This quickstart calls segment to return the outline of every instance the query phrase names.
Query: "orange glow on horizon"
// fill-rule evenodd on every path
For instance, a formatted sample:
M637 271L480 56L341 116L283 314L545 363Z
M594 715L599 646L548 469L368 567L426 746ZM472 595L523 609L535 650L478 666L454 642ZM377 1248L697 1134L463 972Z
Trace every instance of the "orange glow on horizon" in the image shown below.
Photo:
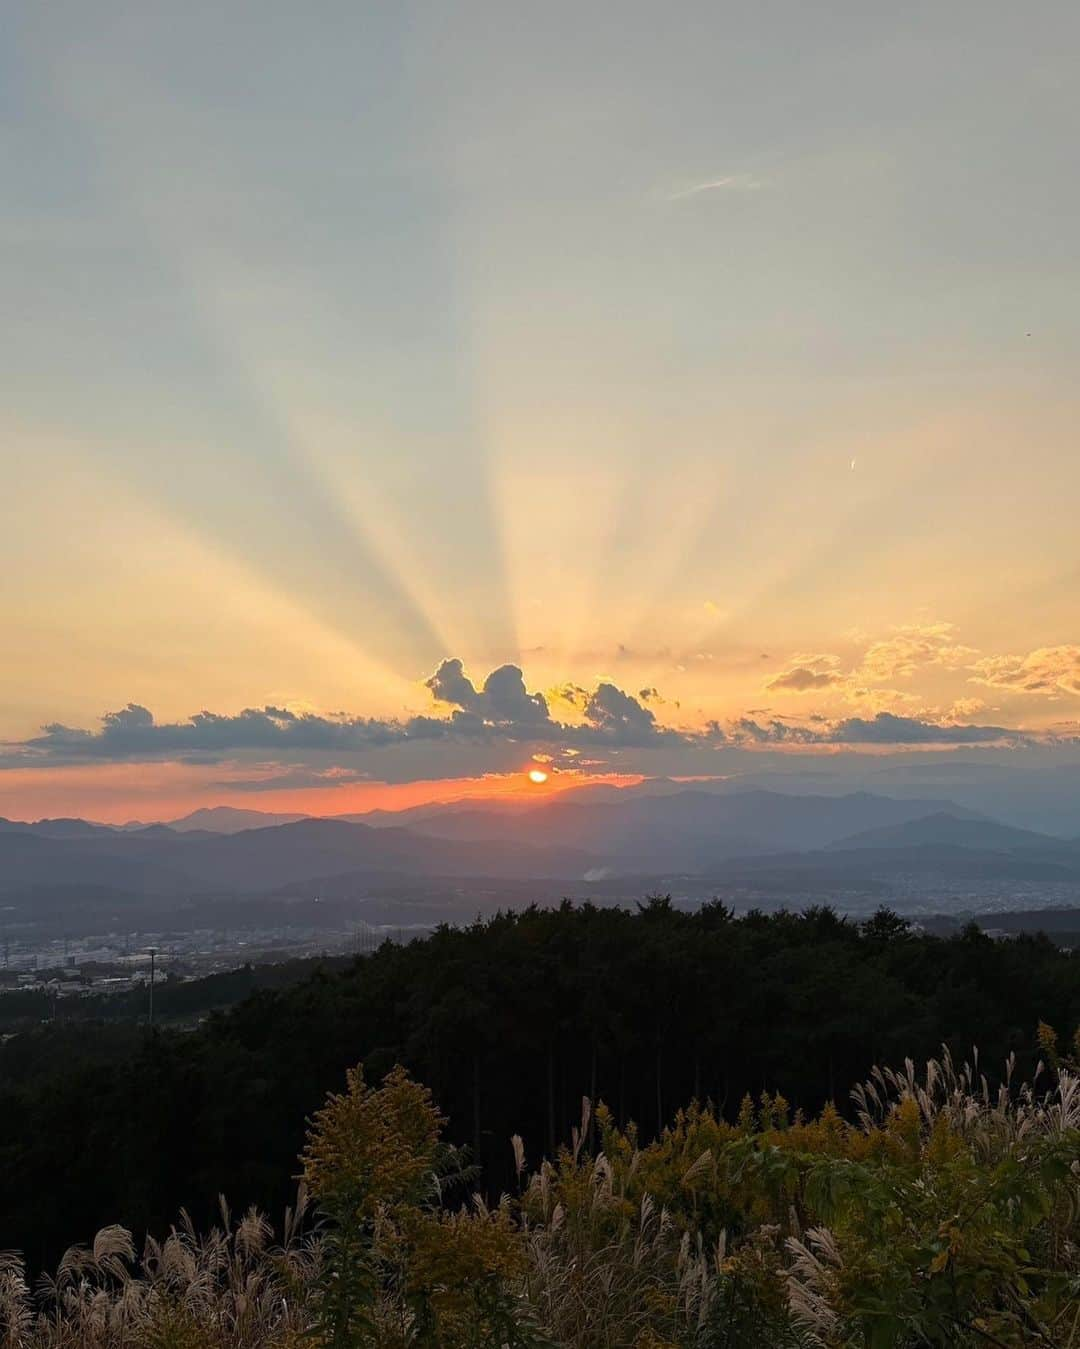
M249 781L253 774L243 767L222 768L215 782L207 784L205 765L163 764L115 764L8 770L0 779L0 817L22 820L76 816L104 823L121 824L136 820L147 823L178 818L202 807L222 806L273 813L303 813L319 817L471 800L534 800L541 785L544 798L586 785L635 786L643 780L643 774L591 774L566 770L540 784L530 774L519 771L468 778L446 778L399 783L371 781L333 787L287 788L254 792L229 790L229 775Z

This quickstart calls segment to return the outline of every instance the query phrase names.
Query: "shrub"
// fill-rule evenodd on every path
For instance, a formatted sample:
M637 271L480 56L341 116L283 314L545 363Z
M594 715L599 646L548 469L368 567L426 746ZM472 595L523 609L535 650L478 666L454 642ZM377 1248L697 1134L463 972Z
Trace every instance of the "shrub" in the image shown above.
M1043 1085L1014 1083L1012 1062L994 1092L974 1064L957 1066L946 1052L918 1074L910 1060L899 1070L877 1069L853 1094L856 1120L848 1122L831 1106L807 1120L776 1095L745 1102L735 1125L694 1102L648 1147L587 1100L571 1145L529 1171L521 1138L512 1140L518 1193L490 1208L480 1198L451 1202L454 1188L473 1178L461 1154L442 1143L443 1120L428 1091L397 1068L373 1086L358 1068L312 1120L301 1168L321 1216L305 1236L303 1195L276 1243L268 1222L252 1210L236 1222L223 1206L220 1224L200 1238L186 1217L161 1244L148 1240L140 1260L125 1229L105 1228L88 1249L73 1248L35 1296L16 1256L0 1258L0 1349L391 1349L540 1349L912 1349L1080 1345L1080 1078L1049 1027L1039 1029L1051 1069Z

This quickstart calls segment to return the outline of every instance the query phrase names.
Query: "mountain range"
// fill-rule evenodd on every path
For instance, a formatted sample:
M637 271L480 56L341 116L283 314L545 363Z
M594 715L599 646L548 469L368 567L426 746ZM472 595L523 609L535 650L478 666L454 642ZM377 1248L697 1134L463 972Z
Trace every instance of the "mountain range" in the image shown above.
M156 898L218 893L257 895L344 877L371 884L380 878L485 878L580 885L601 879L678 876L717 879L797 872L816 889L836 878L943 867L952 872L1080 882L1080 843L1006 825L945 800L892 798L863 792L840 796L791 795L765 791L724 791L662 787L651 792L601 787L535 803L458 803L340 818L276 817L225 808L202 811L169 824L115 828L79 820L0 821L0 896L90 886Z

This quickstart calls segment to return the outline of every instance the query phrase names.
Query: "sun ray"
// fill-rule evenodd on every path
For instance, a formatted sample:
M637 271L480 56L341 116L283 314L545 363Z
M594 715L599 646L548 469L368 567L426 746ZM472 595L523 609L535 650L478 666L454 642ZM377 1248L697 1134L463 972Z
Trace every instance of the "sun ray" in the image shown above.
M63 103L78 119L79 133L94 146L90 158L102 182L129 205L128 223L151 267L169 272L173 290L187 301L172 314L177 338L216 368L216 380L239 424L229 449L231 484L222 480L216 446L198 445L198 418L184 448L186 473L166 476L167 460L160 454L126 455L122 470L139 479L144 493L184 511L217 543L234 542L278 584L300 590L314 609L324 608L331 589L337 622L419 672L447 653L449 623L436 616L431 587L415 572L405 573L395 526L371 527L379 502L366 509L343 508L341 484L314 470L320 463L296 437L303 412L282 406L274 387L273 370L254 329L240 318L288 297L293 307L271 315L270 329L278 334L310 327L313 296L267 282L257 267L249 269L256 294L244 289L243 262L232 256L228 281L220 269L226 258L205 222L213 217L222 184L175 183L157 162L140 161L125 139L131 129L116 120L112 106L95 102L99 89L80 80L57 80ZM169 140L184 140L192 131L151 87L140 93ZM242 488L245 509L237 515L235 487Z
M108 506L87 517L66 555L68 568L75 548L88 556L87 568L64 576L54 568L65 565L63 557L39 556L26 568L22 592L28 612L39 608L42 592L48 592L52 627L40 634L32 659L58 643L81 650L80 668L90 687L108 688L116 706L133 697L156 701L155 712L184 717L206 705L247 706L253 698L294 703L299 698L322 697L328 710L360 699L389 713L416 699L415 687L398 665L352 637L232 549L222 546L185 516L173 513L129 480L107 479L84 459L85 445L25 431L19 438L37 466L38 477L24 484L24 506L45 495L52 510L69 510L74 519L86 499L102 494ZM202 671L197 683L176 680L178 660ZM98 613L91 601L106 588L112 601L107 613ZM66 661L53 663L60 688L67 685ZM99 697L91 693L88 710L100 714ZM135 631L125 620L130 613L142 616ZM139 671L133 688L129 669Z

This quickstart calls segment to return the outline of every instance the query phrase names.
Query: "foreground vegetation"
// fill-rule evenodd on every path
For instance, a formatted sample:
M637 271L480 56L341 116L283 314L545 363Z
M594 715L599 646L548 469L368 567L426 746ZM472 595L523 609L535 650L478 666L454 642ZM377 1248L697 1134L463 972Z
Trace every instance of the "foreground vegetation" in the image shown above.
M512 1139L515 1191L490 1208L471 1188L463 1156L442 1140L444 1121L429 1092L396 1067L375 1087L356 1069L313 1119L300 1165L319 1218L306 1226L304 1194L278 1237L254 1209L235 1222L223 1206L219 1224L201 1238L186 1216L161 1244L149 1238L138 1260L130 1232L106 1227L88 1249L72 1248L34 1296L17 1257L0 1261L0 1343L7 1349L373 1349L573 1346L577 1349L797 1349L883 1349L894 1346L1071 1346L1080 1344L1080 1079L1075 1061L1059 1058L1054 1032L1039 1028L1050 1067L1044 1087L1014 1084L1011 1063L995 1092L972 1064L956 1067L947 1053L918 1075L909 1061L901 1071L876 1071L853 1094L858 1119L847 1124L831 1105L808 1121L776 1095L744 1100L735 1123L693 1103L648 1146L586 1100L571 1144L530 1171L521 1138Z
M23 1249L33 1274L56 1265L69 1244L121 1216L136 1235L163 1232L184 1205L201 1231L213 1222L219 1193L277 1215L294 1200L296 1158L304 1144L304 1122L358 1060L376 1082L398 1063L430 1088L448 1118L447 1141L469 1148L489 1204L517 1184L506 1139L520 1133L535 1156L555 1157L585 1096L607 1102L617 1127L636 1121L642 1143L649 1143L682 1102L713 1100L717 1115L734 1124L743 1096L778 1092L811 1115L831 1101L853 1122L846 1091L878 1062L925 1061L945 1043L960 1062L977 1042L992 1066L1015 1054L1017 1077L1030 1077L1037 1065L1031 1029L1041 1017L1059 1026L1080 1024L1080 959L1037 937L996 943L973 929L947 940L914 933L890 913L861 926L826 910L736 917L719 903L689 914L656 899L635 912L569 907L509 915L355 960L342 972L320 971L288 988L260 991L190 1033L115 1025L51 1025L21 1032L0 1047L0 1248Z

